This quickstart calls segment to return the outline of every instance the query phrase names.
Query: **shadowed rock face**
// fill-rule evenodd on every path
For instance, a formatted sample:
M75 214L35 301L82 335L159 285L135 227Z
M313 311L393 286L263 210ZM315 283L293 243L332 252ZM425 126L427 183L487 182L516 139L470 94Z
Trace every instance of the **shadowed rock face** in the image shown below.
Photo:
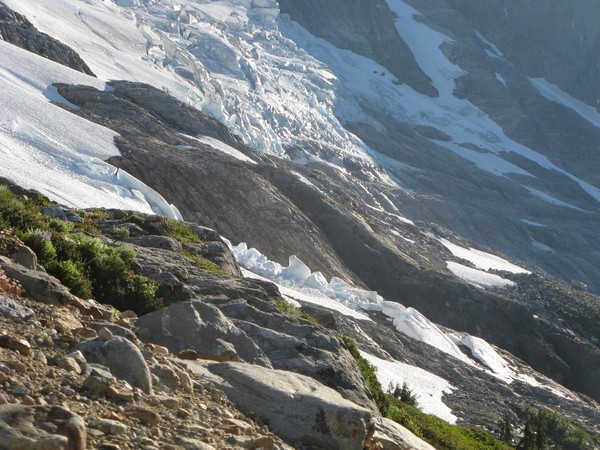
M434 97L437 93L430 80L420 69L408 47L400 37L394 25L394 16L384 0L332 0L325 2L318 0L279 0L281 12L289 14L291 19L298 22L316 36L323 38L340 48L347 49L376 61L397 77L400 83L408 83L418 91Z
M4 3L0 2L0 39L78 71L79 71L95 77L94 73L74 50L48 35L37 30L26 17L13 11L9 8Z
M584 99L590 104L597 105L600 98L600 67L598 63L600 56L600 4L593 0L557 0L522 2L508 2L500 0L485 0L474 2L467 0L447 0L448 4L460 11L465 17L503 52L517 66L533 77L543 77L554 83L559 85L576 97Z

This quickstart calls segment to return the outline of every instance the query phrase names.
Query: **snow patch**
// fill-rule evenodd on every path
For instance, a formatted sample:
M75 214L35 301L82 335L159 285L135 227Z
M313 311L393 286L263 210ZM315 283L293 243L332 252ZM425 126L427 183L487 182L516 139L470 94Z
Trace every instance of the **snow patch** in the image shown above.
M444 238L440 238L439 240L454 256L471 262L476 268L484 270L494 270L510 272L516 274L530 274L531 272L504 259L494 255L472 248L466 248L452 243Z
M488 273L480 270L474 269L452 261L448 261L447 264L448 269L457 277L475 286L483 289L490 288L503 288L515 286L514 282L501 277L497 275Z
M442 399L445 393L450 393L456 389L450 382L423 369L404 363L397 361L389 361L381 359L367 353L360 351L361 356L377 368L376 375L384 390L391 384L394 386L397 384L402 386L404 381L416 396L419 409L428 414L432 414L450 423L456 423L457 418L449 407L445 405Z
M570 109L575 112L581 117L589 122L600 129L600 112L595 108L589 105L584 102L573 97L569 94L565 92L558 86L549 82L543 78L530 78L530 81L540 94L549 100L562 105Z

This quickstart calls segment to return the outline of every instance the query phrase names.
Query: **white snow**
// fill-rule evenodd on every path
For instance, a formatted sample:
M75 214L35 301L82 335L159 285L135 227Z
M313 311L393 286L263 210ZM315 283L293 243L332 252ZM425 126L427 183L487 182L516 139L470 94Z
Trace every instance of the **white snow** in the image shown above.
M501 277L497 275L488 273L480 270L474 269L452 261L447 261L447 267L454 275L471 284L482 289L489 288L504 288L514 286L514 282Z
M495 77L499 82L505 86L507 86L506 80L505 79L501 74L497 73L495 73Z
M536 227L547 227L547 225L537 222L525 219L520 219L520 221L528 225Z
M396 313L394 317L393 324L397 330L415 339L428 344L460 360L466 360L465 356L454 342L445 335L439 328L423 315L413 308L407 308L405 312Z
M439 240L454 256L471 262L476 268L484 270L492 270L505 271L517 274L521 273L526 274L530 274L531 272L508 261L495 255L491 254L472 248L466 248L452 243L444 238L440 238Z
M562 105L574 111L581 117L600 129L600 112L595 108L589 105L584 102L573 97L569 94L565 92L558 86L549 82L543 78L531 78L530 81L542 96L554 102Z
M219 151L235 158L241 161L246 162L253 164L257 164L255 161L240 151L223 142L211 137L202 135L198 135L196 136L188 136Z
M581 211L583 211L582 209L570 204L560 200L548 194L533 188L526 186L522 186L533 195L547 202L557 206L560 206Z
M414 366L397 361L387 361L361 351L359 354L377 368L376 375L382 386L385 390L389 387L390 383L394 386L398 383L401 387L405 381L410 390L416 395L419 409L428 414L432 414L450 423L456 423L457 418L449 407L444 404L442 399L444 394L449 393L456 389L449 381L425 370Z
M480 32L476 30L475 32L478 39L488 47L487 51L486 52L491 56L497 58L503 58L504 56L502 52L497 48L495 44L494 44L486 38Z
M551 253L555 253L555 250L551 247L544 244L534 239L532 239L531 242L533 247L534 247L542 251L548 252Z
M89 85L102 90L106 86L105 82L75 71L4 42L0 40L0 96L2 103L0 114L0 175L26 188L36 189L53 200L74 207L114 207L164 215L173 218L178 218L176 211L157 193L124 171L107 164L102 160L120 154L113 141L116 134L108 129L92 123L49 102L53 101L69 105L50 84L58 82Z
M361 320L372 320L358 309L368 309L370 304L377 305L383 299L374 292L355 288L338 278L334 277L328 282L320 272L313 272L295 255L290 256L288 267L283 267L279 264L270 260L256 249L247 247L245 242L233 247L225 238L239 264L245 268L247 275L252 278L258 276L273 282L277 284L282 294L291 299L303 301L321 306Z

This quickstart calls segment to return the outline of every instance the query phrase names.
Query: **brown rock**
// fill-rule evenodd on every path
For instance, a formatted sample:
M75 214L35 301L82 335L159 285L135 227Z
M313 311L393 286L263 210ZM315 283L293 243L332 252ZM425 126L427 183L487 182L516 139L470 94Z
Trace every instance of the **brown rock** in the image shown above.
M185 349L178 352L176 356L179 358L187 360L195 360L199 358L199 355L197 351L193 349Z
M97 332L94 330L90 328L86 327L82 327L75 330L73 330L73 334L82 338L91 339L97 337Z
M108 398L111 398L124 401L129 402L133 401L134 395L132 390L125 387L117 386L108 386L105 393Z
M157 413L149 409L144 408L140 407L132 407L125 410L124 414L130 417L137 418L141 422L146 425L152 427L158 424L160 417Z
M31 346L27 340L20 338L7 334L2 334L0 337L0 347L6 348L17 352L21 354L26 356L31 354Z

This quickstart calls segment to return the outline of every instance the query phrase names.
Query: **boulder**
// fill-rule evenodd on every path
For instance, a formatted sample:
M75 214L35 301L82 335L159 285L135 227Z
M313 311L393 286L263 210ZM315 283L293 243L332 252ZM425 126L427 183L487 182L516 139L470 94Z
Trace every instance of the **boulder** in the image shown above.
M226 354L228 358L234 358L231 354L232 348L241 360L270 367L270 361L256 344L242 331L238 328L215 307L198 300L192 300L173 304L164 309L147 314L139 318L140 335L147 336L155 343L166 346L173 354L185 349L194 349L201 355L209 356L213 359Z
M12 256L12 259L17 263L31 270L37 270L37 265L38 263L37 256L33 250L28 247L22 244Z
M61 206L55 205L57 206L44 207L41 209L41 213L48 216L62 220L77 223L83 223L84 221L81 216L70 209Z
M16 449L85 450L87 431L83 419L78 415L63 407L57 406L49 406L17 405L6 404L0 406L0 447L4 449ZM48 423L56 427L56 431L51 434L46 432L43 428L48 428Z
M182 246L180 242L175 238L167 236L153 235L144 235L126 239L126 242L142 247L163 249L168 250L175 252L182 252Z
M397 423L382 417L377 417L375 420L375 432L373 436L373 441L382 444L384 450L436 450L432 446L416 436L406 428Z
M267 424L277 435L299 447L337 449L361 449L374 432L373 413L343 398L340 394L311 378L296 373L265 368L255 365L228 362L209 364L206 367L218 385L241 410L252 413ZM188 362L188 367L193 371L204 371L197 362Z
M18 302L10 298L0 294L0 316L7 318L14 318L25 319L32 316L35 312L29 308L22 305Z
M96 322L91 322L87 325L98 333L103 327L116 336L120 336L134 342L138 341L135 335L131 330L116 324L106 321L98 321Z
M19 282L24 290L26 296L34 300L44 303L59 305L63 305L71 303L74 296L69 292L68 288L62 285L58 279L46 273L38 271L31 270L19 264L13 262L8 258L0 256L0 266L9 277Z
M106 341L100 339L96 339L77 344L76 349L81 351L88 362L100 364L108 367L113 375L118 378L126 381L135 387L137 387L148 393L152 393L152 380L150 371L146 362L140 350L130 341L120 336L115 336Z

